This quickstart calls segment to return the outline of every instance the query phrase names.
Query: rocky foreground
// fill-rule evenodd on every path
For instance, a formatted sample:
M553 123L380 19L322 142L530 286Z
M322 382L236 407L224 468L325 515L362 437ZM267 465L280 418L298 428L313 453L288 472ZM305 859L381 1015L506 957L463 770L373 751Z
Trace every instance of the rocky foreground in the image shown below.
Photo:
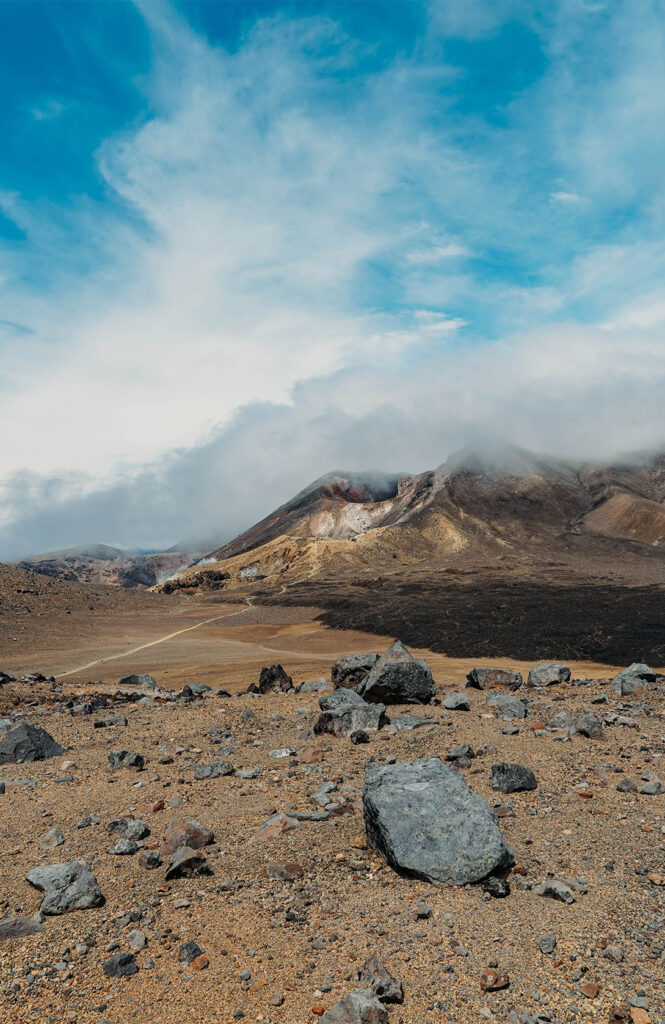
M35 673L17 680L0 672L0 700L10 712L0 722L0 847L3 852L0 892L0 1020L94 1024L249 1021L354 1024L505 1021L515 1024L594 1020L607 1024L665 1022L665 679L643 664L633 664L614 679L572 679L569 667L552 662L536 664L527 677L501 668L470 670L465 688L453 689L398 643L382 654L354 655L334 663L329 680L294 681L281 665L267 666L240 696L185 680L179 693L160 686L150 675L125 677L114 689L100 683L68 688Z

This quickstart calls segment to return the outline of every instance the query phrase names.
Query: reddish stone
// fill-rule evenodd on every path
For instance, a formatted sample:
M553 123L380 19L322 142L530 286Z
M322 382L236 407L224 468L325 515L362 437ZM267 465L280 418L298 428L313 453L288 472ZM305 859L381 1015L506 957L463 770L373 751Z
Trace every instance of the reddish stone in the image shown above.
M192 961L190 965L194 970L199 971L203 970L208 967L209 963L208 957L204 954L201 954Z

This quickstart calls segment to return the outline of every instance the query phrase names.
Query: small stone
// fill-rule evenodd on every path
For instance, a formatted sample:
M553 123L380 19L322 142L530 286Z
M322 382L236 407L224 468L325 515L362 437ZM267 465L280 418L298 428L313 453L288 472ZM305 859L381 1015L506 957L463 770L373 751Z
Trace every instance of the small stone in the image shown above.
M510 977L506 974L501 974L496 970L492 969L488 969L480 975L480 986L482 990L486 992L497 991L507 988L510 984Z
M647 782L642 785L639 790L639 793L645 795L660 795L664 793L665 789L659 780L655 779Z
M183 877L188 878L212 874L212 870L205 857L200 851L184 846L178 848L172 856L165 874L166 881Z
M295 862L287 862L283 863L268 863L265 868L265 872L268 877L276 880L285 881L292 881L303 876L303 869L299 863Z
M199 954L191 963L192 968L197 971L201 971L208 967L209 963L208 957L204 954Z
M546 932L539 938L538 943L540 952L544 954L551 954L555 949L557 944L557 940L555 936Z
M178 958L180 963L191 964L198 957L202 955L202 951L198 945L194 940L189 940L189 941L182 943L179 949Z
M616 788L617 791L623 793L636 792L637 788L636 784L630 779L628 777L624 777L619 783Z
M502 762L491 766L492 789L505 793L510 793L537 789L537 781L533 772L529 769L518 764Z
M144 766L144 759L142 755L134 752L122 750L112 751L108 754L108 760L111 770L115 770L127 768L135 768L141 770Z
M163 862L159 852L155 850L143 850L139 857L139 864L144 868L150 870L160 867Z
M597 984L590 982L585 982L580 985L580 991L586 998L591 999L596 999L599 993L599 988Z
M622 963L624 955L623 948L617 944L609 944L603 952L603 956L611 960L616 963Z
M452 691L443 699L443 707L449 710L457 710L466 711L470 710L470 705L468 699L465 694L456 691Z
M571 904L575 901L575 897L569 886L560 880L554 879L545 881L534 887L533 892L537 895L547 898L558 900L567 904Z
M114 847L109 850L112 855L131 856L138 852L139 847L136 841L132 839L120 838Z
M120 978L125 978L138 973L138 967L134 955L130 953L119 953L102 963L103 972L109 977Z
M56 828L51 828L44 836L40 842L40 846L43 848L55 848L64 844L64 838L62 832Z
M138 930L131 930L127 936L127 940L130 947L133 951L139 951L147 947L148 941L146 935L142 932Z

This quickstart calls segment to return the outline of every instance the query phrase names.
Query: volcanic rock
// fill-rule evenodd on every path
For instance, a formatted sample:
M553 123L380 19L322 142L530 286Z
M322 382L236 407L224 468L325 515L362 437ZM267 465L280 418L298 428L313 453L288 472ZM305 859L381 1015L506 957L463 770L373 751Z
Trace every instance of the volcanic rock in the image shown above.
M103 897L97 881L84 860L67 863L35 867L27 873L26 880L32 885L45 893L40 906L41 912L47 915L54 916L78 909L86 909L103 904Z
M359 973L358 979L363 988L370 988L382 1003L403 1003L404 995L402 983L391 975L378 958L375 956L368 959Z
M330 709L323 711L314 726L315 734L329 733L336 736L350 736L357 732L375 732L390 722L385 713L386 709L385 704L377 703L370 704L360 699L359 703L351 701L345 701ZM357 696L354 691L342 689L334 692L353 694Z
M371 670L379 659L379 655L375 652L365 654L354 654L341 657L334 662L331 672L332 685L336 689L340 687L354 689L363 682Z
M165 858L170 857L178 848L186 846L194 850L200 849L213 843L215 834L198 821L194 820L169 828L164 837L164 841L160 851L161 856Z
M49 733L43 729L26 724L22 724L6 734L0 743L0 764L32 762L58 756L65 753L66 749L58 744Z
M144 765L144 759L142 755L131 751L121 750L111 751L108 755L108 760L111 770L116 770L126 768L136 768L140 770Z
M138 973L138 967L133 953L117 953L102 964L103 971L108 977L119 978L123 978L131 976Z
M600 719L596 715L591 712L585 712L575 721L575 728L577 732L590 738L600 738L604 737L604 733Z
M132 818L124 817L112 821L107 824L106 828L109 833L133 840L140 840L145 838L150 835L150 830L146 823L140 820Z
M648 666L642 663L634 663L614 677L611 684L611 691L623 695L631 694L643 688L648 683L654 682L656 678L655 672Z
M0 943L19 939L45 931L45 926L40 922L33 918L14 917L0 920Z
M510 721L514 719L524 719L527 715L527 709L523 702L517 698L505 693L497 693L491 690L486 697L486 704L490 707L494 708L496 717L505 721Z
M358 691L365 700L374 703L428 703L434 696L436 691L430 670L425 660L417 661L398 640L376 662L364 680L358 687Z
M148 674L133 674L121 678L118 682L117 686L129 686L153 689L157 689L157 684L155 678Z
M504 793L510 793L537 789L536 777L531 770L518 764L506 763L502 762L491 766L492 788Z
M320 1018L322 1024L388 1024L388 1012L375 995L371 988L357 990L345 996Z
M369 845L381 852L396 870L434 883L461 885L479 881L512 865L513 857L498 827L496 818L488 804L471 790L459 773L449 768L436 757L407 763L388 765L370 764L367 770L363 795L364 815Z
M471 709L467 698L463 693L452 691L443 699L443 707L449 710L462 710L467 711Z
M278 664L268 667L262 667L258 684L251 684L247 692L263 694L274 691L286 692L293 688L293 682L291 677L287 675L282 665Z
M519 689L523 684L523 678L520 673L498 668L481 668L475 667L467 676L467 686L480 689L486 689L501 686L512 691Z
M165 874L165 881L183 877L195 877L212 874L212 870L205 856L199 851L186 846L180 846L172 856Z
M529 673L528 680L528 686L544 686L569 681L571 676L570 668L564 665L550 662L541 662L533 666Z

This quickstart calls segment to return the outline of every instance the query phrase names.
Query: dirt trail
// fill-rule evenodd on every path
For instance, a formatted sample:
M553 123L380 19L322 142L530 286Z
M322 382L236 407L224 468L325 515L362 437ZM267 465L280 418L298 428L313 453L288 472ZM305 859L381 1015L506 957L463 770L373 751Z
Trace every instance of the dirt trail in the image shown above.
M63 673L59 673L59 679L90 668L96 665L126 657L145 649L163 643L168 640L183 633L199 628L202 626L228 616L221 615L203 620L193 625L176 631L166 635L156 640L143 644L117 655L112 655L98 659Z
M231 615L221 615L206 619L192 625L168 634L157 639L140 645L121 653L107 656L58 674L58 680L96 666L128 657L145 649L159 645L182 634L219 620L237 619L243 612ZM221 638L220 643L228 645L249 648L256 651L261 651L312 660L320 660L326 658L336 659L340 652L310 652L271 647L252 642L235 639ZM248 600L248 608L253 607Z

